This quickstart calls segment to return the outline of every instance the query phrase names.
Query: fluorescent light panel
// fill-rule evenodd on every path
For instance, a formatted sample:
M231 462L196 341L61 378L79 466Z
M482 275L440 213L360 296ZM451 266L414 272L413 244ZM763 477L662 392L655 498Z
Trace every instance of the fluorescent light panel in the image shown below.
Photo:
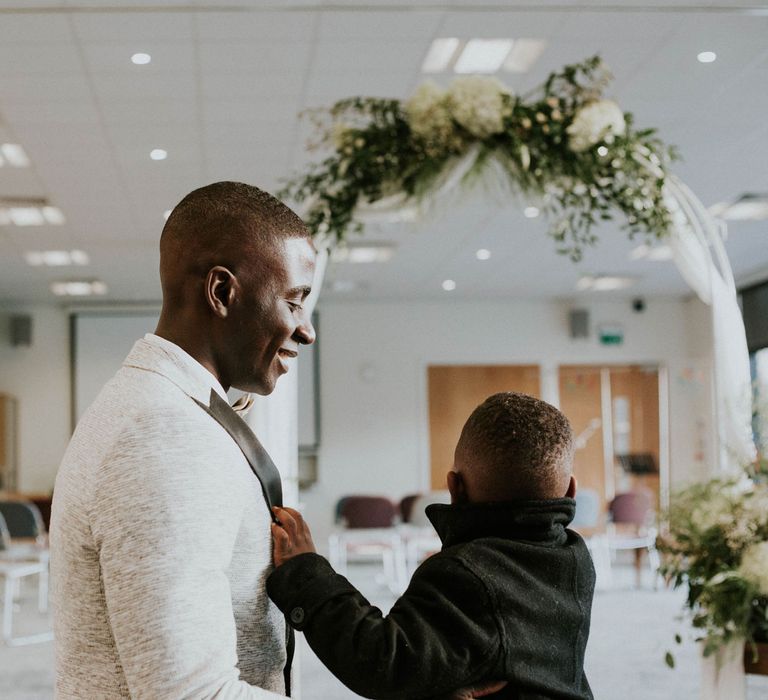
M82 265L88 265L90 261L89 256L84 251L76 250L67 251L65 250L52 250L48 251L28 251L24 256L27 263L31 266L59 266Z
M65 281L53 282L51 285L51 291L57 296L73 296L80 297L84 296L103 295L107 293L108 289L105 283L99 280L75 280L71 281Z
M21 145L13 143L4 143L0 145L0 167L6 163L10 166L15 167L27 167L31 164L27 155Z
M666 261L672 259L673 255L672 248L668 245L662 245L650 246L646 244L642 244L631 251L629 257L633 260Z
M422 73L440 73L446 71L449 67L460 44L459 38L438 38L433 41L423 62L422 69Z
M721 202L710 207L709 211L712 215L726 220L739 221L768 219L768 193L761 194L747 193L730 203Z
M521 38L515 40L512 47L503 63L503 67L504 71L512 73L525 73L529 71L545 50L547 42L541 39Z
M636 278L625 276L599 275L585 275L580 278L576 286L578 291L613 291L627 288L636 283Z
M58 207L48 206L7 206L0 206L0 225L13 224L20 227L33 226L40 226L45 224L56 225L63 225L66 221L62 211Z
M512 39L471 39L466 44L463 50L457 59L454 68L454 72L462 74L469 74L478 73L489 74L497 72L504 63L514 43Z
M388 262L394 254L395 247L391 244L382 244L370 243L372 244L350 245L333 250L332 257L333 262L354 263L363 264Z

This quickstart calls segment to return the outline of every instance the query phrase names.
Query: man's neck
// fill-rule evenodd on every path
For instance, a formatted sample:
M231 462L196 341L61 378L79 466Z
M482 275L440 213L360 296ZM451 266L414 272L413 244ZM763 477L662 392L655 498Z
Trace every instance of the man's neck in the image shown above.
M213 375L216 380L220 383L226 393L230 387L224 383L213 359L213 354L208 344L202 341L193 334L180 332L167 324L163 324L162 316L154 334L174 344L180 348Z

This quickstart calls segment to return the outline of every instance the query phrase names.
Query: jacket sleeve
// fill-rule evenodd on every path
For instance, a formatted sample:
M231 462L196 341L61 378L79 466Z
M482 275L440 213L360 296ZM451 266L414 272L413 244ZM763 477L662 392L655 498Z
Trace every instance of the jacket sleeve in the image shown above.
M352 691L369 698L426 698L452 691L484 678L495 665L500 651L500 638L491 600L483 583L457 558L444 554L433 556L420 566L403 596L397 600L387 616L370 604L345 578L335 572L324 558L316 554L303 554L291 559L272 572L267 581L267 592L295 627L303 632L313 650L325 665Z
M169 432L167 420L152 420L150 416L138 417L139 422L123 435L107 456L108 466L94 484L94 508L89 519L98 553L109 623L132 698L162 700L225 698L269 700L283 697L240 680L237 666L236 633L229 580L226 574L239 527L238 502L226 502L231 490L223 488L209 449L199 442L200 424L194 424L181 415Z

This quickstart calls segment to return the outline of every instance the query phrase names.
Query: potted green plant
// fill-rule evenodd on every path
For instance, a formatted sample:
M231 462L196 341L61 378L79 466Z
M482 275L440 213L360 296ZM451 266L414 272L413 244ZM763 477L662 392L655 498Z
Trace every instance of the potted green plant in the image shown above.
M687 586L686 607L705 661L715 659L717 667L732 661L750 673L768 673L768 483L760 478L760 461L739 476L714 479L687 487L673 495L657 544L662 560L660 571L674 587ZM674 656L667 652L667 663L674 667ZM723 692L710 697L734 697Z

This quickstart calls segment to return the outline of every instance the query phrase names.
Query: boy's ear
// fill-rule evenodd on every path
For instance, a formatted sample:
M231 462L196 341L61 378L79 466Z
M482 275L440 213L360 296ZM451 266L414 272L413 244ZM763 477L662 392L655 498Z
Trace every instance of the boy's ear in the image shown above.
M448 489L451 495L451 504L465 503L468 500L465 486L463 478L459 472L453 471L449 471L447 475L447 483Z
M568 488L565 497L570 498L574 498L577 490L577 481L575 476L571 475Z

